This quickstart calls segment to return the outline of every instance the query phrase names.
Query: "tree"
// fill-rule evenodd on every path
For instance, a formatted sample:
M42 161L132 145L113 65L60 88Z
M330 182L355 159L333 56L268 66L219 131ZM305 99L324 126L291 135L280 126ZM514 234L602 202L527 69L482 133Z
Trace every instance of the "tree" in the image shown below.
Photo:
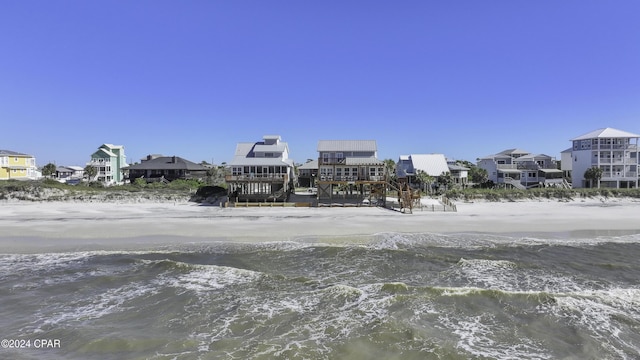
M449 190L451 186L454 182L453 178L450 172L443 172L438 178L438 183L445 187L445 191Z
M431 191L431 185L434 181L434 178L424 171L422 170L417 170L416 174L416 178L421 184L425 193L427 193L427 189L429 189L429 194Z
M470 176L472 182L476 184L483 184L487 182L488 180L488 174L487 170L476 166L471 166L469 172L469 178Z
M57 169L56 165L52 163L48 163L43 167L42 172L43 176L47 177L51 177L52 176L56 173L56 169Z
M390 159L383 160L385 171L388 175L390 180L391 179L396 179L396 164L394 160Z
M95 178L98 173L98 169L95 167L91 165L87 165L84 169L84 174L86 178L90 181Z
M597 187L600 188L600 180L602 177L603 172L602 168L598 167L591 167L585 171L584 176L585 180L589 180L590 184L590 187L594 187L593 186L594 181L597 182Z

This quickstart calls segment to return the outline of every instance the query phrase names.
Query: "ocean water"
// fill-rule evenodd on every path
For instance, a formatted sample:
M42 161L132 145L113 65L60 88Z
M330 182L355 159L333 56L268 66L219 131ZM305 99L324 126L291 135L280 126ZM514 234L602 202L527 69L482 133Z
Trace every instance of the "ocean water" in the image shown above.
M413 234L385 233L353 239L301 238L295 241L275 241L259 243L201 242L133 251L74 251L23 254L11 253L0 254L0 336L3 340L0 356L4 359L640 359L640 234L490 234Z

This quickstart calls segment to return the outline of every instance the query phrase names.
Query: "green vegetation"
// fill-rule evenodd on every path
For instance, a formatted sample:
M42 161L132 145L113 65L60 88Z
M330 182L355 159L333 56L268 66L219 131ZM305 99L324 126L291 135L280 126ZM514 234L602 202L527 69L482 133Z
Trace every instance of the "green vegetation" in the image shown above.
M475 200L502 201L533 200L549 199L566 200L594 197L623 197L640 198L640 189L636 188L632 189L593 188L583 189L540 188L524 190L512 189L481 189L470 188L466 189L454 189L447 191L445 195L449 198L454 200L471 201Z
M121 201L152 200L162 201L189 200L199 188L206 184L195 180L177 180L170 183L147 183L143 181L137 181L133 184L105 187L101 182L84 182L77 185L64 184L52 179L45 179L37 181L18 181L14 180L0 181L0 200L10 199L36 201L112 201L116 200Z

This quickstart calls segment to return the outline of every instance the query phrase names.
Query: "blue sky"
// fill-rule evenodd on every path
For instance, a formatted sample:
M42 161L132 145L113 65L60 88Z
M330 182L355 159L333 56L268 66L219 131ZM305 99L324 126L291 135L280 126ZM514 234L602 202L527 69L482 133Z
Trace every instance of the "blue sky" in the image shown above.
M181 156L196 162L204 160L218 164L232 159L236 143L258 141L266 134L278 134L289 143L292 158L299 162L315 157L318 139L377 139L379 158L397 159L401 153L442 153L451 158L470 160L513 147L556 156L570 145L569 139L602 127L612 127L640 134L640 1L543 0L529 1L276 1L170 1L158 0L94 1L6 0L0 2L0 148L33 154L39 164L83 165L102 142L124 145L130 163L152 153Z

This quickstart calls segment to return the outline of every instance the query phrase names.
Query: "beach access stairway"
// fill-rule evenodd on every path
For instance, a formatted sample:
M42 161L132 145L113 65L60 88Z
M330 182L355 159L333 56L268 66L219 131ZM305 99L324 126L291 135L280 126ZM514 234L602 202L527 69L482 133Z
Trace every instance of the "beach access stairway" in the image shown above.
M504 183L507 184L512 185L513 187L517 189L525 190L528 188L519 182L521 181L510 177L505 177L504 179Z

